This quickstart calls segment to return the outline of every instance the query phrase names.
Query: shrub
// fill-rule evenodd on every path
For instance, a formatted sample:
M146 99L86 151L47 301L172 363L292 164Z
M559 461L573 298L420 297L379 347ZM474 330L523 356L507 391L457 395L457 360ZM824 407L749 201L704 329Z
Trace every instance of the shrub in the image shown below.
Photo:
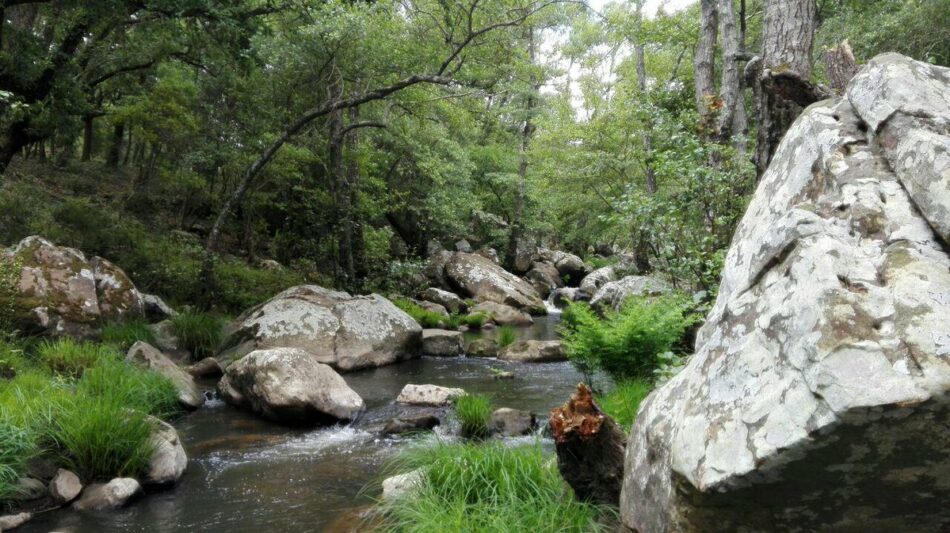
M487 321L489 317L484 313L480 312L476 312L467 315L461 319L461 322L470 328L474 329L478 329L482 328Z
M616 421L628 433L636 417L640 404L653 389L653 385L643 378L619 383L613 390L606 394L598 396L597 401L602 410Z
M470 394L466 394L459 397L455 400L455 404L456 414L461 423L462 435L468 438L484 438L488 436L489 432L489 423L492 412L490 399L486 395Z
M87 342L78 342L68 337L55 340L42 342L37 349L37 355L41 363L54 373L67 377L77 379L83 375L84 371L104 360L119 360L119 355L114 347Z
M104 325L101 331L101 336L103 343L111 344L122 350L126 350L138 341L143 341L151 344L155 343L154 335L144 320L135 320L124 322L115 322Z
M178 391L169 379L153 371L139 369L123 361L116 360L103 362L85 372L77 387L77 392L93 397L106 397L115 399L123 406L162 418L178 414L181 409L178 399Z
M681 340L686 330L696 320L688 311L687 300L674 296L652 299L630 299L619 312L607 312L604 318L599 317L584 303L572 303L563 317L564 323L562 331L569 358L579 370L589 377L596 370L603 370L617 381L641 378L650 379L660 363L659 355L672 350Z
M17 286L20 277L22 265L20 259L0 254L0 334L9 334L13 331L16 321L17 308L16 301L18 291Z
M410 300L403 298L397 298L392 300L396 306L408 314L418 323L424 328L438 328L443 326L447 322L447 318L442 314L427 310Z
M527 531L592 532L608 530L598 521L612 514L608 509L591 504L577 501L560 476L554 461L545 456L540 444L512 447L496 442L439 444L426 444L406 450L389 466L389 470L402 472L419 469L423 478L419 490L395 501L381 503L385 516L378 530L396 532L488 531L502 533Z
M31 432L16 426L4 418L0 416L0 506L17 494L16 482L25 472L28 461L36 454L35 437Z
M193 312L183 312L171 319L172 327L182 346L190 352L194 360L199 360L213 355L221 343L223 334L224 320L219 316L207 313Z
M150 438L152 429L145 414L128 408L119 397L111 395L98 395L92 396L80 394L63 404L57 413L50 434L57 447L59 458L62 463L86 480L109 479L118 476L137 477L146 470L154 448Z
M226 260L217 262L215 270L217 281L216 307L230 313L239 313L249 308L259 304L290 287L304 283L304 278L298 273L289 269L266 269L253 267L240 260Z
M505 325L500 328L498 336L498 340L499 346L503 348L510 345L517 340L517 333L514 327L510 325Z

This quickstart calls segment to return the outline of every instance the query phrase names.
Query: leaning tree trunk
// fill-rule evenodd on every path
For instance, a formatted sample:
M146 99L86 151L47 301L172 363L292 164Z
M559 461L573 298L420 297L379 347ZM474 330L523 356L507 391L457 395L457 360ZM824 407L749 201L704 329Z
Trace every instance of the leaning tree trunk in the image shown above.
M769 0L765 3L763 20L761 62L756 64L757 71L756 98L757 127L758 133L755 159L758 177L762 175L767 168L784 134L804 108L800 104L789 98L781 86L774 81L779 75L786 81L794 79L807 85L812 69L811 58L816 19L816 0Z
M702 130L707 132L715 127L710 121L717 106L716 90L714 80L715 54L717 35L718 15L717 0L700 0L701 19L699 39L694 56L694 85L696 105L700 116L700 126Z
M594 400L590 389L582 383L577 386L577 391L564 406L553 409L550 414L549 425L555 440L558 466L562 476L573 489L577 498L617 506L619 502L623 476L626 437L614 421L600 410Z

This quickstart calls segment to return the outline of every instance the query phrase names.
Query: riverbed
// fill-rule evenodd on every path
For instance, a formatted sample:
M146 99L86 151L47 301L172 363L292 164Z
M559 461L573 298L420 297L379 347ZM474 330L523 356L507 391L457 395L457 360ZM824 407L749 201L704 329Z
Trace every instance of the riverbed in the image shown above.
M66 533L224 531L235 532L269 532L323 531L348 512L371 503L379 496L383 465L400 449L413 443L409 437L381 437L376 429L404 409L393 401L406 383L427 383L464 388L467 392L489 394L495 406L529 410L544 417L550 409L563 403L583 377L568 363L510 363L493 359L425 357L392 365L342 375L351 388L362 396L368 409L355 424L304 431L272 424L215 400L174 422L190 459L188 469L177 485L167 490L153 490L125 508L111 512L84 514L65 509L39 516L20 530L28 533L56 531ZM554 339L559 314L536 318L535 325L517 330L520 339ZM468 334L466 338L497 335L497 329ZM497 371L514 372L515 380L498 380ZM542 437L521 437L526 440Z

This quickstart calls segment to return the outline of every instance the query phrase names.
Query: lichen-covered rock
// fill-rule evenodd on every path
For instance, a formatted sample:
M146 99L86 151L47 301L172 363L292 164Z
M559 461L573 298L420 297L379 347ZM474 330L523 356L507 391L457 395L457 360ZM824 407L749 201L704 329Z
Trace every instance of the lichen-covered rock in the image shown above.
M450 404L456 398L465 394L464 390L460 388L453 388L427 384L422 385L412 384L406 384L396 399L397 403L425 406L432 406L436 407Z
M363 399L329 366L318 362L312 354L296 348L276 348L254 351L229 366L218 387L221 397L230 404L248 409L266 418L282 423L294 425L311 425L353 420L360 414L364 407Z
M726 259L718 298L698 336L696 353L684 369L644 401L628 441L621 507L623 524L642 533L717 531L941 531L950 523L950 337L950 266L944 228L950 227L948 155L950 118L950 70L888 53L869 62L850 84L846 99L817 103L804 112L787 133L736 232Z
M479 302L493 302L507 305L536 314L545 314L544 304L535 289L527 282L508 272L484 257L474 254L454 253L445 266L445 274L449 284L457 288L464 294L473 298Z
M655 278L646 276L627 276L619 280L605 283L594 293L590 301L591 306L602 309L619 310L627 299L633 297L658 296L668 293L672 290L668 284Z
M341 371L380 366L419 356L422 328L407 314L380 295L357 296L312 285L302 285L288 289L269 300L243 313L230 328L230 332L217 359L223 366L255 350L280 347L298 348L312 354L315 360Z
M188 409L196 409L204 403L204 398L194 381L193 377L177 365L160 351L144 341L137 341L129 350L126 357L127 361L140 367L149 369L165 376L173 383L177 390L179 402Z
M12 249L1 252L4 261L19 265L21 269L15 300L18 328L27 333L58 336L90 337L95 335L98 327L106 320L128 319L144 316L144 305L141 295L123 271L108 261L94 256L90 261L80 250L57 246L38 236L31 236L24 239Z
M498 355L499 359L508 361L529 362L554 362L567 360L566 354L560 341L554 340L549 341L531 340L521 340L513 343L502 349Z
M454 293L433 287L424 290L420 295L420 299L440 305L452 313L463 313L467 311L468 307L464 300Z
M452 357L461 355L463 350L463 340L461 332L441 329L424 329L422 336L422 350L423 354L437 356Z
M472 308L472 313L482 313L490 317L492 321L499 325L526 326L533 324L533 319L530 314L510 306L493 302L484 302L478 304Z
M123 506L132 498L140 493L142 489L140 484L133 478L116 478L104 484L94 484L85 488L80 498L73 503L73 508L83 511L100 511L116 509Z
M155 485L168 485L177 482L187 468L188 459L177 432L173 426L154 417L148 417L153 427L151 441L154 448L143 483Z
M612 266L606 266L593 271L582 279L579 286L579 289L591 295L595 294L601 287L610 282L615 281L617 276L616 269Z

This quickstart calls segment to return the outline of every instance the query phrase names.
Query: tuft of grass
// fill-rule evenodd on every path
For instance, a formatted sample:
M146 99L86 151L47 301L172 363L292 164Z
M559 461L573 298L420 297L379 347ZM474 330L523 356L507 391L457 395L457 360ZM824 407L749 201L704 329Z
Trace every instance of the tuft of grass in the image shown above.
M134 320L123 322L115 322L107 324L101 329L101 336L103 343L111 344L122 350L127 350L138 341L143 341L151 344L155 343L154 335L148 327L148 323L143 320Z
M517 332L512 325L504 325L499 329L499 333L497 338L499 346L502 348L509 346L517 340Z
M16 482L26 471L28 461L36 454L35 434L13 424L4 417L0 417L0 503L7 501L17 494Z
M77 392L90 397L101 397L114 399L123 406L162 418L173 416L181 412L177 389L169 379L153 371L139 369L121 360L103 362L85 372L77 387Z
M630 431L637 415L640 404L647 397L654 387L647 379L636 379L619 383L613 390L606 394L597 396L597 402L603 411L617 422L626 432Z
M476 312L467 315L461 319L462 323L463 323L470 328L474 329L478 329L482 328L487 321L489 317L484 313L480 312Z
M438 328L447 323L448 319L442 314L427 310L415 303L407 299L401 298L397 298L392 300L395 305L410 316L424 328Z
M118 476L137 477L145 472L155 448L151 438L152 427L144 413L128 408L117 395L99 395L93 396L79 394L60 406L50 431L50 436L55 443L60 462L78 474L85 480L105 480Z
M420 471L423 480L419 489L396 501L380 503L384 516L377 530L389 532L416 532L421 533L451 531L499 532L552 531L571 533L607 531L604 521L612 518L612 511L604 507L577 501L561 477L553 460L545 456L540 443L511 447L498 442L460 443L427 442L402 453L388 468L394 472Z
M474 394L466 394L459 397L455 400L455 404L456 414L461 423L462 435L467 438L474 438L478 439L485 438L489 435L489 424L492 411L490 398L486 395Z
M194 360L199 360L214 355L222 340L224 324L224 320L219 316L207 313L193 312L189 311L181 313L171 319L172 327L182 346L190 352Z
M81 377L87 369L91 368L103 361L110 360L117 360L121 357L114 347L88 342L78 342L68 337L40 343L37 349L37 356L40 362L53 373L69 378L77 379Z

